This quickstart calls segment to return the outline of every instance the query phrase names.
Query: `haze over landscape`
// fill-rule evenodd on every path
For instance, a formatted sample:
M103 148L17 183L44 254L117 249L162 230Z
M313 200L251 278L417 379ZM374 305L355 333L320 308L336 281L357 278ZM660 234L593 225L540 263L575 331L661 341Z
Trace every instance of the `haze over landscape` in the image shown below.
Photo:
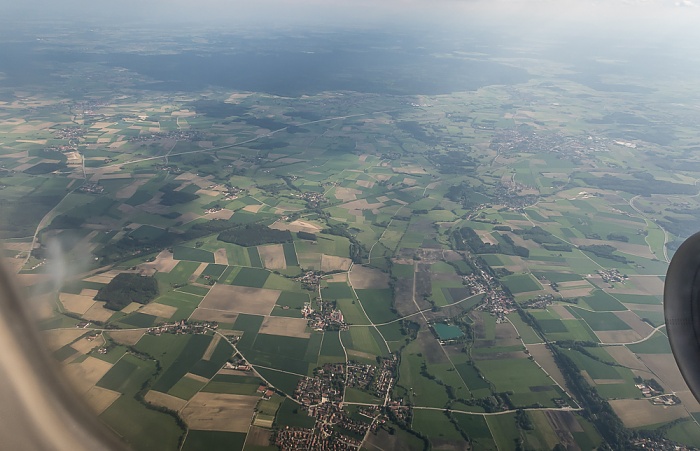
M678 372L665 331L662 301L663 282L670 258L683 240L700 229L697 177L700 172L700 71L695 24L700 13L695 1L400 1L372 2L268 1L242 6L221 1L74 2L5 2L0 31L0 231L3 265L18 276L51 354L95 416L133 449L345 450L690 449L700 446L700 407Z

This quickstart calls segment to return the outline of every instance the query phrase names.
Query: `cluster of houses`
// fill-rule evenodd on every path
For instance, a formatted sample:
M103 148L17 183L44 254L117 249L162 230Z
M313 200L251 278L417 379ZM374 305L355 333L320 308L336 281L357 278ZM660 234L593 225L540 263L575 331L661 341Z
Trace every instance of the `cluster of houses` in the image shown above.
M545 309L554 302L554 296L551 294L543 294L531 299L529 299L520 305L524 308L541 309Z
M149 328L146 333L158 336L164 333L177 334L204 334L211 330L215 330L218 328L218 324L214 322L190 322L183 319L183 320L172 323L167 323Z
M287 427L276 434L275 441L275 445L284 451L304 451L308 450L329 451L354 451L358 448L358 444L354 444L357 440L346 438L342 440L335 436L324 437L319 429L293 428Z
M227 189L224 193L225 198L228 200L233 200L237 199L240 195L245 193L245 190L240 188L236 186L230 186L232 187L227 187Z
M476 295L481 293L485 293L488 289L488 283L479 275L473 273L468 275L463 276L463 282L469 290L470 296Z
M174 131L141 134L137 136L133 136L129 137L128 141L133 142L144 142L162 139L173 139L179 141L198 141L202 140L202 133L195 130L172 130Z
M313 271L307 271L301 276L294 279L295 280L301 282L307 289L314 290L317 288L321 279L322 275Z
M642 393L644 397L649 398L655 396L662 395L663 391L657 389L646 383L639 383L634 385L638 388Z
M83 128L79 127L66 127L56 130L53 135L58 139L68 139L68 140L81 138L87 133Z
M93 194L101 194L105 191L103 186L98 184L99 183L86 182L76 190L79 192Z
M363 421L354 420L348 416L339 403L326 403L309 407L309 415L317 419L315 430L319 431L321 437L331 444L334 442L341 442L352 447L348 449L358 449L362 440L355 437L364 437L371 424ZM335 449L322 447L318 449ZM346 433L340 433L339 430L346 431Z
M482 303L482 304L477 308L488 312L492 315L496 316L496 322L499 323L507 321L506 315L516 311L513 299L502 290L490 290L486 295Z
M170 164L156 164L155 167L158 171L159 170L174 174L178 174L182 173L182 169L177 166L178 165Z
M469 275L463 276L463 283L469 290L471 296L483 293L486 293L483 302L478 308L490 313L496 317L498 322L506 321L505 316L515 310L513 298L502 289L498 280L482 268L480 263L474 262L478 270Z
M393 385L396 366L396 359L393 355L391 359L383 359L381 368L373 365L359 363L350 361L347 366L347 374L346 383L348 387L355 387L372 392L378 397L384 397L389 391Z
M644 449L658 451L688 451L698 449L693 447L689 447L667 439L645 438L639 438L632 441L633 449Z
M595 271L602 277L603 282L609 283L618 282L622 282L628 279L627 275L623 274L617 269L607 269L603 270L599 270Z
M327 201L324 197L323 193L313 192L304 192L301 196L307 203L310 208L315 208Z
M349 327L345 321L342 313L339 309L335 308L335 302L321 301L319 310L315 310L311 307L310 303L306 303L302 309L302 314L305 319L307 319L309 327L317 331L330 330L347 330Z
M658 405L671 406L676 405L681 403L680 399L677 396L669 394L659 396L655 397L651 400L654 405Z
M410 425L412 421L412 408L408 405L404 405L402 398L397 400L390 400L387 405L387 409L392 413L395 420L398 424L402 424L406 426Z
M582 158L593 152L605 152L609 151L608 145L610 141L603 137L587 135L571 136L566 136L560 133L539 133L535 131L526 131L517 129L501 130L494 136L490 147L500 153L539 153L544 151L561 154L574 159Z
M274 444L284 451L290 450L345 451L355 451L361 446L362 440L369 429L376 430L378 422L366 422L351 419L342 409L339 403L326 403L310 407L309 414L317 419L314 429L293 427L288 427L277 432Z
M265 384L260 384L256 391L257 393L261 394L263 399L268 400L275 394L274 390L269 387Z
M252 367L246 360L242 358L240 354L237 355L229 359L226 363L224 368L247 372L252 371Z
M317 208L323 203L328 202L325 198L323 193L307 191L300 194L292 193L291 196L300 198L306 201L309 208ZM292 176L291 179L296 180L296 176ZM283 220L287 220L289 218L282 218Z
M350 418L342 408L344 387L356 387L373 393L380 397L388 396L395 379L397 359L393 356L382 361L380 366L350 362L346 365L341 363L328 363L315 370L315 376L300 380L294 393L294 398L298 400L311 416L317 419L314 429L294 428L287 428L277 433L275 444L284 450L314 449L319 450L356 450L363 441L358 437L364 437L370 428L375 429L384 421L373 421L380 413L380 406L361 406L359 414L368 420L361 421ZM406 418L411 413L406 413L404 407L397 407L397 418ZM390 402L389 406L401 403Z
M343 388L345 377L345 365L340 363L336 364L327 363L315 371L315 376L300 379L294 392L294 397L306 407L318 404L337 402L336 403L342 402L343 394Z
M641 391L643 396L651 401L655 405L673 406L681 403L681 400L676 396L672 394L664 394L663 388L653 379L649 381L642 381L634 385Z

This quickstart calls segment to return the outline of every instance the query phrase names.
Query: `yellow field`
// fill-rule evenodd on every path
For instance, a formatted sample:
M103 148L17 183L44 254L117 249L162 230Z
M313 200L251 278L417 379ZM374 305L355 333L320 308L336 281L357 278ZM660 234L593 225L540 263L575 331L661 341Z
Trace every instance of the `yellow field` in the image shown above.
M119 331L115 330L113 331L109 331L108 334L114 341L121 344L130 345L135 345L140 339L144 335L145 331L143 330L127 330Z
M615 331L596 331L594 332L598 337L602 343L630 343L639 340L643 337L633 330L617 330Z
M200 263L199 267L197 268L189 278L190 283L191 282L195 282L206 268L208 264L209 263Z
M634 369L645 371L647 370L646 366L643 363L634 353L624 346L609 346L604 349L621 365L625 366L629 368Z
M123 188L122 188L115 193L115 197L118 199L127 199L134 195L140 186L144 185L148 181L145 179L139 179L141 180L136 180Z
M191 320L206 321L213 321L221 323L234 323L238 316L238 313L234 313L225 311L202 308L197 308L190 317Z
M206 361L210 360L211 357L213 353L221 339L221 335L217 334L215 334L204 354L201 359Z
M83 362L79 363L68 364L63 367L68 379L80 394L84 394L102 378L113 365L93 357L87 357Z
M220 219L227 220L231 218L233 216L234 212L232 210L224 209L223 209L216 212L208 214L205 216L209 219ZM217 195L219 194L221 193L217 193Z
M641 336L644 337L648 336L653 330L653 327L647 323L641 320L634 312L628 311L624 311L622 312L615 312L615 315L622 320L627 324L636 332Z
M321 270L325 272L340 271L349 271L352 261L352 260L348 258L335 256L330 256L322 253L321 258Z
M94 296L83 296L79 294L59 293L58 298L64 308L70 312L78 313L82 315L95 303Z
M150 270L151 273L160 272L164 272L169 273L179 262L173 259L173 254L167 250L164 250L158 254L153 262L144 263L138 266L141 270L148 272Z
M42 334L49 349L52 351L56 350L72 342L82 335L86 333L86 330L74 328L76 329L60 329L43 331Z
M144 305L136 302L132 302L129 304L120 311L127 314L128 314L136 311Z
M152 390L149 390L145 397L145 400L150 403L160 406L162 406L175 411L179 411L181 409L187 404L187 401L168 394Z
M388 274L376 269L369 268L361 265L354 265L350 273L350 282L355 289L375 289L388 288Z
M84 281L90 282L94 282L106 284L110 282L116 275L122 272L134 272L132 271L111 270L106 272L89 277Z
M305 338L309 338L311 334L307 330L307 320L302 318L293 318L270 316L265 318L258 333L263 333L283 336Z
M300 220L296 220L290 223L282 221L278 221L271 225L270 228L278 230L288 230L291 232L296 232L303 231L311 233L317 233L322 229L319 226L310 222Z
M87 354L96 347L101 346L105 343L103 338L100 336L98 336L89 341L87 337L82 338L71 344L71 347L78 351L79 353L83 354Z
M259 396L251 396L200 392L195 395L181 412L182 417L191 429L200 430L210 430L234 432L247 432L251 423L255 406L259 400Z
M284 254L284 249L282 244L272 244L274 245L260 246L257 247L258 252L265 268L272 269L286 269L287 266Z
M208 381L210 380L205 377L191 373L186 373L184 377L197 381L204 383L210 382Z
M276 302L280 295L280 291L276 290L236 286L221 284L216 284L205 297L199 307L230 312L255 314L262 315L269 315Z
M227 254L226 249L222 248L218 249L214 252L215 263L218 264L228 265L228 258Z
M122 395L120 393L97 386L94 386L85 393L83 398L94 412L99 415L107 409L115 401Z
M97 302L91 307L83 314L83 318L87 320L101 321L104 322L108 320L115 312L111 310L104 308L104 304L100 302Z
M262 205L247 205L247 206L243 208L243 210L249 212L256 213L264 206Z
M670 406L664 406L654 405L648 400L621 399L623 400L609 400L611 406L623 422L626 427L633 428L648 425L669 422L687 416L687 413L682 405Z
M672 354L637 354L643 363L654 373L662 386L668 391L684 391L688 390L687 386L683 378Z
M168 319L177 311L177 307L161 304L156 302L152 302L143 307L140 311L140 313L147 314Z
M339 200L345 202L353 201L357 199L357 195L362 193L361 191L352 188L336 187L334 191L334 196Z
M576 319L571 312L562 305L555 304L547 307L553 311L563 319L565 320L570 319Z

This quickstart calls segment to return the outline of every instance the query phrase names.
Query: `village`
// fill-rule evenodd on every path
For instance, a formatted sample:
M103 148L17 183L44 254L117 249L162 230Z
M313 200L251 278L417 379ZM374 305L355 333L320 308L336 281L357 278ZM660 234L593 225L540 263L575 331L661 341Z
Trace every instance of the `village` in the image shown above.
M198 141L202 140L202 135L200 131L186 130L172 130L174 131L151 133L143 134L136 136L129 137L129 142L145 142L163 139L173 139L179 141Z
M315 310L312 308L310 303L306 303L302 309L302 314L305 319L307 319L309 327L317 331L332 330L346 330L350 327L345 321L342 312L336 308L336 303L333 301L321 301L319 304L319 309Z
M617 269L607 269L603 270L597 270L596 273L602 278L603 282L608 283L619 282L623 282L628 279L627 275L623 274Z
M308 377L300 380L294 393L294 398L301 402L309 415L317 419L314 429L294 428L287 428L277 433L275 444L284 450L314 449L319 450L353 450L358 448L368 430L375 430L383 421L375 421L381 411L380 406L362 406L357 412L368 421L359 421L351 418L343 409L344 388L354 387L371 393L380 398L385 398L384 404L388 406L397 418L404 419L410 414L409 408L389 399L389 394L395 380L397 360L396 355L391 358L382 360L379 366L350 361L347 365L340 363L329 363L315 370L314 377Z
M485 293L484 298L478 309L488 312L496 317L498 322L502 322L506 321L506 315L516 310L514 304L512 297L502 289L496 278L483 269L476 260L475 263L479 271L462 277L463 282L469 290L470 296Z
M100 185L97 183L90 182L86 182L77 189L78 192L86 193L91 194L102 194L104 191L104 187Z
M568 136L558 133L539 133L535 131L524 131L517 129L499 131L493 138L490 148L500 153L535 153L548 152L557 153L572 159L579 159L587 156L592 153L609 151L608 145L610 141L606 138L596 137L590 135Z
M323 275L314 271L306 271L303 275L294 279L294 280L302 283L304 287L310 290L316 290Z
M166 323L156 326L148 328L146 333L158 336L165 333L176 334L205 334L218 328L218 324L214 322L190 322L183 319L183 320L172 323Z

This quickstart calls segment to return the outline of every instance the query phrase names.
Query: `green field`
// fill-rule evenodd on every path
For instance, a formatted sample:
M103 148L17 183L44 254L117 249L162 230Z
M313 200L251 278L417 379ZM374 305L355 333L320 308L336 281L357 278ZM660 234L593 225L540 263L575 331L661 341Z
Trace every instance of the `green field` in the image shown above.
M597 331L624 330L632 329L626 323L610 312L591 312L578 308L567 307L568 310L571 311L573 315L582 319L590 326L592 330Z
M158 391L167 392L187 373L191 371L194 366L200 359L207 348L212 337L207 335L164 335L158 336L146 335L137 343L137 349L158 359L163 369L162 373L153 385L153 389Z
M210 264L202 271L201 276L209 276L215 278L219 278L227 267L226 265L216 264Z
M517 450L516 445L520 437L520 433L517 427L514 414L506 414L486 417L486 421L494 439L498 450Z
M619 301L606 292L600 290L596 290L591 294L593 295L582 298L583 301L595 311L623 311L627 310Z
M242 450L246 439L246 434L244 433L213 431L189 430L182 451L204 451L221 449L225 449L233 451L238 451Z
M135 395L141 388L144 382L152 376L155 371L155 362L143 360L131 354L126 354L97 382L98 386L119 392L129 396Z
M640 354L670 354L671 350L668 338L662 331L657 331L648 339L640 343L626 346L633 352Z
M298 263L296 251L293 243L284 243L283 246L284 254L287 267L288 266L299 266L299 261Z
M326 288L322 290L323 297L326 299L354 299L355 297L351 288L351 287L344 283L334 282L336 283L328 283Z
M542 286L529 274L521 274L517 275L508 276L502 279L503 284L514 294L525 292L537 291L542 289Z
M201 390L205 386L205 382L198 380L185 376L181 379L174 385L168 390L168 394L175 396L182 399L188 400Z
M397 315L391 311L393 302L391 289L357 289L356 293L367 315L372 322L377 324L391 321L397 318Z
M210 252L202 249L198 249L181 246L178 246L174 248L173 258L176 260L180 260L197 262L210 263L214 263L214 255Z
M121 396L98 417L117 433L130 445L137 450L170 449L176 449L179 438L184 432L180 429L172 416L149 409L132 397L128 396Z
M443 414L437 415L434 412L421 410L417 410L414 414L413 427L415 430L440 440L448 440L458 442L464 441L456 428L450 421L448 417Z
M476 415L471 415L456 413L452 414L461 428L469 435L473 442L476 449L490 450L495 451L498 449L494 441L485 417Z
M511 391L515 393L511 398L516 405L526 406L538 402L544 405L551 405L551 398L556 397L552 381L533 361L524 358L514 359L480 360L475 363L484 376L495 386L495 390L499 392Z
M244 286L259 288L263 287L270 274L267 270L254 268L242 267L232 283L233 285Z

